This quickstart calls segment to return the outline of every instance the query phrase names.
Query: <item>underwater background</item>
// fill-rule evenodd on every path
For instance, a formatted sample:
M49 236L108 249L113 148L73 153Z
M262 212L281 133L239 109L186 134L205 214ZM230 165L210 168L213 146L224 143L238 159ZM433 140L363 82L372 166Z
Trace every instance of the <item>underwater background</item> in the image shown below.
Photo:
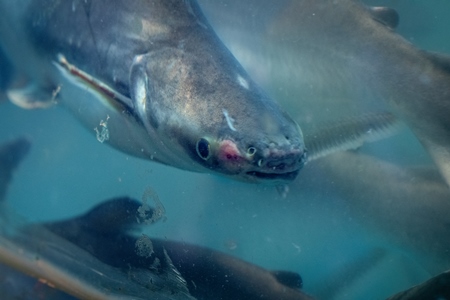
M333 186L335 179L313 163L307 165L285 194L271 186L241 183L213 175L192 173L131 157L97 141L94 128L85 128L63 107L58 105L44 110L24 110L6 101L0 105L0 143L23 135L32 142L31 151L16 173L8 191L7 202L13 209L33 222L65 219L82 213L104 200L118 196L130 196L141 200L149 188L156 193L166 210L166 220L148 226L144 232L150 236L189 242L214 248L268 269L294 271L300 273L304 282L303 290L320 298L347 299L381 299L430 278L430 272L425 261L434 261L427 253L417 253L397 242L388 234L387 229L377 227L378 212L360 208L343 195L336 193ZM256 1L221 1L205 0L199 1L212 25L248 71L276 100L282 93L277 93L280 83L274 84L269 78L261 76L261 72L239 47L240 36L233 36L233 26L239 28L240 34L258 37L264 35L259 22L272 17L264 14L264 5ZM396 9L400 16L400 23L396 31L419 48L450 54L449 18L450 2L445 0L394 0L390 1L364 1L371 5L385 5ZM402 166L431 164L431 160L409 130L403 130L400 134L382 141L361 147L360 151ZM403 203L393 208L400 218L416 218L407 214L408 198ZM327 110L326 106L317 101L315 110ZM339 115L332 112L322 118L338 119ZM245 24L235 24L235 18L247 20ZM257 7L253 14L246 15Z

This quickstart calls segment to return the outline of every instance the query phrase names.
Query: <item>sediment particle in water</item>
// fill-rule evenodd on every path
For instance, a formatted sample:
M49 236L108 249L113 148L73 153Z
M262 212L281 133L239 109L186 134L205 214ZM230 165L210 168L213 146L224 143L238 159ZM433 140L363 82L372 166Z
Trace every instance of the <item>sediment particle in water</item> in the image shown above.
M142 235L142 236L137 239L135 244L136 252L137 255L143 257L149 257L154 253L153 249L153 245L150 238L147 235L143 234Z

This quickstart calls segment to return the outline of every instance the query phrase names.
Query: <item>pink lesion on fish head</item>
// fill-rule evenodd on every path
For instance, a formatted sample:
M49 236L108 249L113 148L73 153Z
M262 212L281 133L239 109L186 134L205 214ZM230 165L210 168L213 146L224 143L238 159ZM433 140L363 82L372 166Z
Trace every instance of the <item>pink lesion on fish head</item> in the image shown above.
M233 141L229 140L223 140L220 144L218 148L217 158L220 163L224 169L231 171L235 171L243 168L246 163L246 160L239 150L237 146Z

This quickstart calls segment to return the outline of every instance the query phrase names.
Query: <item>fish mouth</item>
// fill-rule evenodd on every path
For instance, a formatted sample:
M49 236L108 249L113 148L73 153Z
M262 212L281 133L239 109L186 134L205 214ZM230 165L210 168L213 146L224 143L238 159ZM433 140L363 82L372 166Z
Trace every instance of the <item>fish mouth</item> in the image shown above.
M270 155L262 159L258 160L256 164L258 167L248 171L245 173L254 179L270 182L286 182L293 181L297 176L307 161L307 150L305 149L300 150L296 149L294 151L286 152L282 152L281 155Z
M255 171L251 171L245 173L253 178L256 178L261 180L274 181L292 181L296 178L299 173L300 169L291 172L279 173L270 173Z

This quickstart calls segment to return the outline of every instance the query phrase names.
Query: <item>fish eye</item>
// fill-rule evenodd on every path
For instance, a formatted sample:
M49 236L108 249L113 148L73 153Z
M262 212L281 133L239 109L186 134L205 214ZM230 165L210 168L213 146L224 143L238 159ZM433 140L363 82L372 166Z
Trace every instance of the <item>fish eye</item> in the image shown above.
M204 138L200 138L197 142L196 147L197 154L204 160L207 160L210 156L210 145L208 141Z
M256 148L252 146L250 146L247 150L247 154L251 156L253 156L256 152Z

